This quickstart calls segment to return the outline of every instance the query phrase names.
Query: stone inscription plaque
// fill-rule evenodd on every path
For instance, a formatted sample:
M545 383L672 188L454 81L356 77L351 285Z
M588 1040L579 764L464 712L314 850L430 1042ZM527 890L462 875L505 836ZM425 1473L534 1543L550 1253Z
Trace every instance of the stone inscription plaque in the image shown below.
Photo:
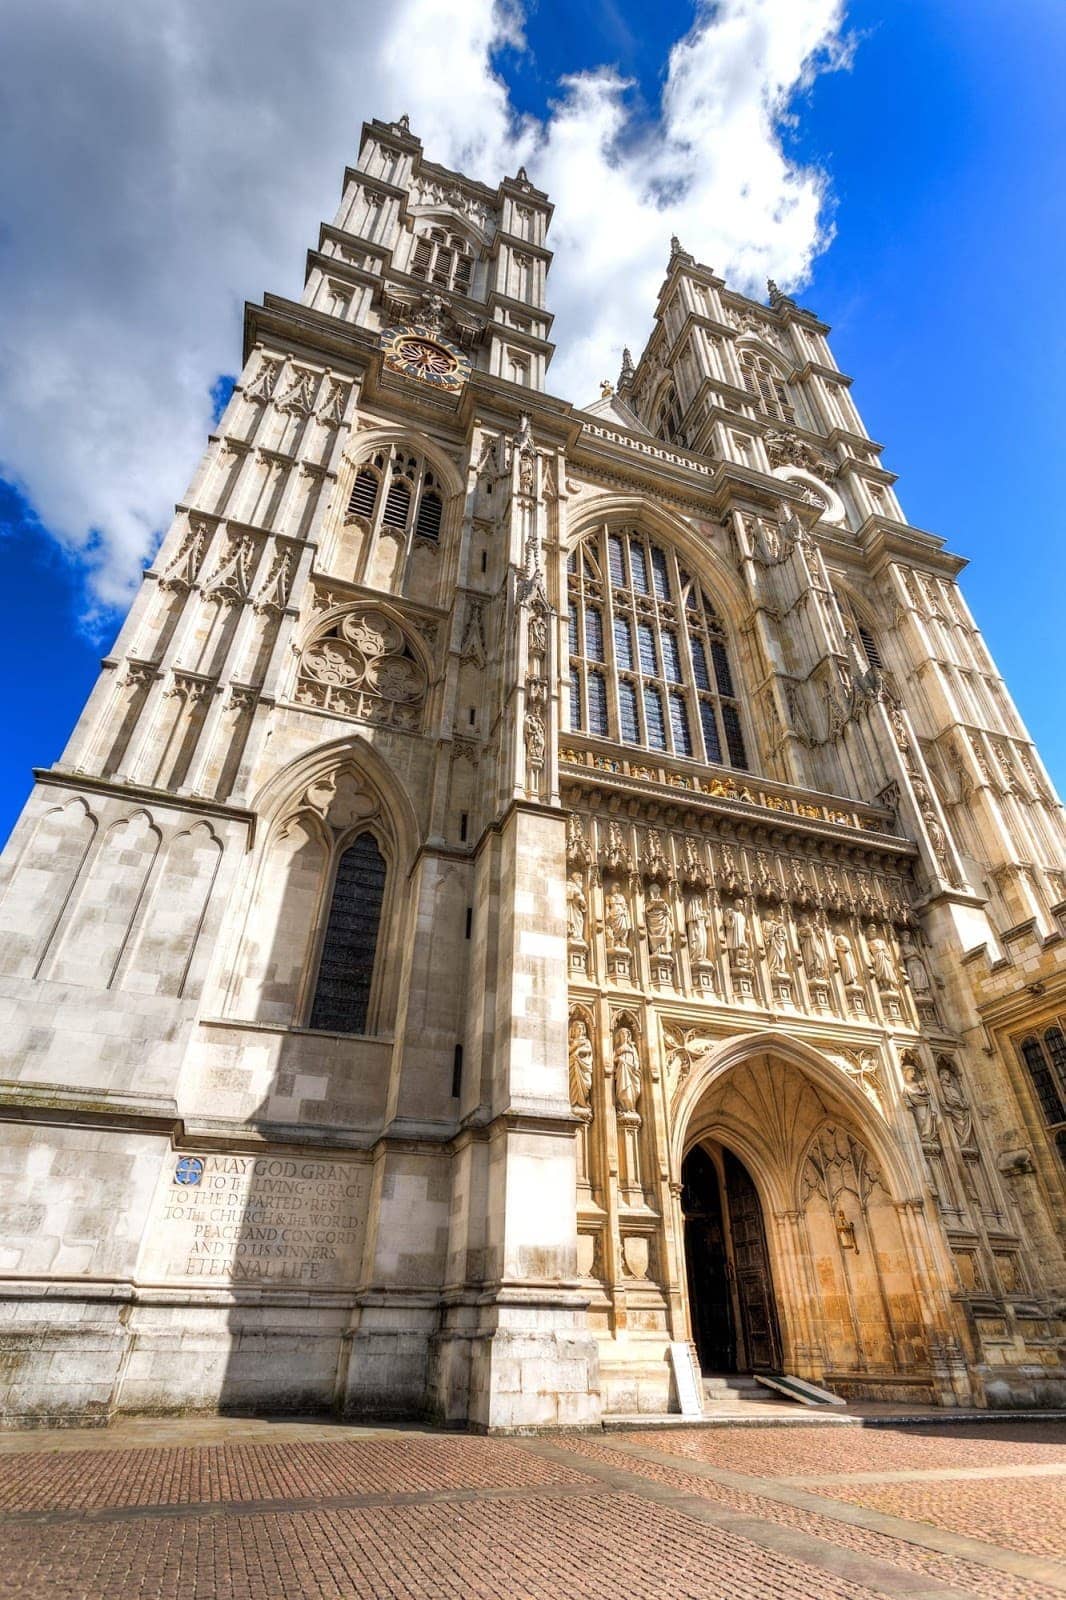
M298 1157L213 1153L181 1156L169 1154L157 1197L141 1272L149 1278L232 1285L291 1286L328 1289L353 1286L358 1278L365 1227L368 1186L366 1165Z

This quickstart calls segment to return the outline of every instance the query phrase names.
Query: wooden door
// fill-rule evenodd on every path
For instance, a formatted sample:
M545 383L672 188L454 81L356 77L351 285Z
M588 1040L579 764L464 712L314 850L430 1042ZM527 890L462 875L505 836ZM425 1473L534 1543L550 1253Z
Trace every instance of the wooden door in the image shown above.
M724 1155L727 1201L740 1314L747 1364L753 1371L781 1371L781 1345L761 1203L750 1175L738 1158L726 1149Z
M687 1155L682 1168L682 1208L684 1216L685 1250L691 1324L701 1369L705 1374L736 1371L736 1344L719 1180L713 1161L698 1145Z

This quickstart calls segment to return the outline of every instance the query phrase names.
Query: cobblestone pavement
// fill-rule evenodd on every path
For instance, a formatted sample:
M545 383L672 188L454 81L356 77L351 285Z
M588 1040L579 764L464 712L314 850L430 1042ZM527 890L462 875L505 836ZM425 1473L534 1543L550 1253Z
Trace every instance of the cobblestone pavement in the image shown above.
M1066 1595L1063 1537L1066 1507L1066 1426L999 1424L912 1429L689 1428L499 1440L408 1429L222 1421L119 1425L107 1432L0 1436L0 1596L5 1600L343 1600L783 1600L929 1600L974 1595L994 1600L1049 1600Z

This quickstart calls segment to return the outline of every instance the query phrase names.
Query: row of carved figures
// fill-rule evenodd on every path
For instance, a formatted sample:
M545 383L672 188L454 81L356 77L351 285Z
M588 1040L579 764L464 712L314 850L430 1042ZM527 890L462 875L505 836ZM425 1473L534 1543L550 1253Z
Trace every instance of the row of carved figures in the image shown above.
M646 887L640 916L619 879L608 879L602 887L602 916L590 919L589 890L581 873L572 872L567 881L567 922L571 972L587 972L591 932L602 930L609 974L620 979L630 978L635 934L645 943L654 982L675 983L677 948L686 945L695 987L715 991L715 943L725 954L735 994L753 996L756 965L761 957L774 995L783 1001L794 998L800 968L806 979L815 1006L828 1005L834 971L859 1010L867 979L872 980L891 1018L901 1017L900 996L909 987L921 1018L935 1015L931 977L912 930L901 929L898 940L888 924L870 921L861 935L846 922L832 923L818 911L805 910L793 918L787 907L775 906L758 914L747 896L735 895L715 907L715 895L698 888L675 896L654 879ZM683 935L678 929L678 914L684 925Z
M876 869L839 853L827 841L812 841L804 853L738 844L727 838L697 838L689 834L677 835L654 828L634 828L612 817L586 821L573 811L567 822L567 857L571 867L588 869L623 881L636 876L663 884L677 882L694 889L714 888L730 897L750 895L761 902L790 904L795 907L904 925L910 920L907 882L894 861Z

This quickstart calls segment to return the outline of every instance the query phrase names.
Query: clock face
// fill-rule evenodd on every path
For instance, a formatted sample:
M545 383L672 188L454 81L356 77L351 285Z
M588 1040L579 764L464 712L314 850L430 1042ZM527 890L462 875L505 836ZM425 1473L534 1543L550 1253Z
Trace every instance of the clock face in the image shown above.
M385 369L448 393L458 393L469 374L470 364L465 354L439 335L438 331L417 324L401 329L389 329L382 335Z
M440 376L446 376L457 368L456 358L448 351L435 343L422 339L406 337L397 342L395 349L398 360L422 373L430 373Z

